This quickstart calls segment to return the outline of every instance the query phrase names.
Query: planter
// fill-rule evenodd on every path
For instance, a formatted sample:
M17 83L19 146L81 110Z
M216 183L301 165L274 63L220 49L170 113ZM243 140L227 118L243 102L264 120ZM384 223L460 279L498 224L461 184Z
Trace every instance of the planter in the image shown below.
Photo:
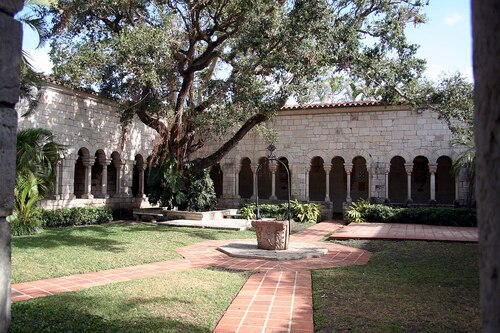
M256 232L257 240L257 245L259 249L270 250L287 250L289 245L288 221L268 220L253 220L251 223Z

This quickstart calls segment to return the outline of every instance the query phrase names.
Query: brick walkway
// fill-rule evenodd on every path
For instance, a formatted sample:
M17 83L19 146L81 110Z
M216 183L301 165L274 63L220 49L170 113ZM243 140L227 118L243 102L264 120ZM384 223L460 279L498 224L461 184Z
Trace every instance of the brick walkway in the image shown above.
M388 239L411 240L443 241L460 242L478 242L478 229L467 227L455 227L437 226L413 224L368 223L352 223L333 234L329 239L349 239L353 238L360 239Z

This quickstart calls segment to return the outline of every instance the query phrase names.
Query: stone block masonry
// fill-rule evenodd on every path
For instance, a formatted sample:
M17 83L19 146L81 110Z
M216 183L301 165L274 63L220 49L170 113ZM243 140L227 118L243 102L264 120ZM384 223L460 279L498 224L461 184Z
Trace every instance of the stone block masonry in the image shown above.
M7 332L10 322L10 289L11 267L11 243L10 227L5 217L12 213L13 203L13 193L15 177L17 114L14 108L19 99L20 71L20 63L22 46L22 25L12 17L23 8L23 0L2 0L0 4L0 123L0 332Z

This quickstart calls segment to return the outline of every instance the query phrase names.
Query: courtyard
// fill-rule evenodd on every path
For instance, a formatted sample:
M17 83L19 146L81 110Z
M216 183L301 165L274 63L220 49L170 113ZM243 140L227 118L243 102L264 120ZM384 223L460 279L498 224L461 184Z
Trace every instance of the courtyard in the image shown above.
M367 332L429 332L480 331L479 309L478 252L473 238L478 229L426 226L428 235L455 235L444 243L435 237L428 237L434 241L404 241L378 239L375 232L365 240L328 241L329 236L350 232L352 238L357 238L355 232L364 224L352 224L346 227L339 220L315 224L292 235L292 242L320 243L328 248L328 254L320 258L284 261L232 258L216 250L217 246L240 239L255 238L254 231L231 231L161 226L148 223L119 223L91 226L47 229L43 234L13 238L12 332L76 331L81 332L270 332ZM392 229L407 233L407 229L394 224ZM464 244L463 234L473 237ZM367 238L366 230L358 234Z

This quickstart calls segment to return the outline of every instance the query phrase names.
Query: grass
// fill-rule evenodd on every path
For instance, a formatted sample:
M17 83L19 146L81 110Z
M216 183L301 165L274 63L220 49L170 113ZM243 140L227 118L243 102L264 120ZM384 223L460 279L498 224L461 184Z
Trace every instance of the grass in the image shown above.
M103 270L177 258L182 257L175 252L176 248L211 239L224 239L251 238L255 237L255 231L233 231L191 228L179 228L146 224L108 224L110 225L89 226L47 229L43 233L36 235L16 237L12 238L12 282L17 283L62 276Z
M157 277L113 284L16 303L12 304L12 318L11 333L24 332L129 332L211 332L239 290L249 276L249 272L228 272L203 269L172 273Z
M338 242L346 245L367 249L374 254L367 266L354 266L325 270L313 271L313 288L315 328L317 332L477 332L481 331L480 320L478 250L476 244L399 241L354 241Z

